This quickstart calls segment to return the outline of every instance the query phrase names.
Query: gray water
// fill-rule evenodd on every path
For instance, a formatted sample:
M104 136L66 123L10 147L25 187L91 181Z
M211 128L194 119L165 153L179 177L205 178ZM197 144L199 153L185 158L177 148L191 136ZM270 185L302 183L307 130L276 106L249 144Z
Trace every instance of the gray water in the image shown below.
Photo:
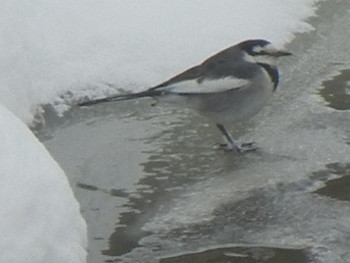
M350 43L350 1L321 1L317 18L310 19L316 31L298 36L288 47L296 56L281 61L281 84L274 97L261 113L247 122L232 128L233 133L245 141L254 140L261 148L256 152L242 154L224 152L214 146L222 137L214 126L191 111L160 104L153 107L151 100L146 100L105 104L83 109L75 108L59 119L48 105L41 128L36 126L35 132L67 174L88 225L89 235L88 262L161 262L165 263L184 262L237 262L241 263L260 262L312 262L350 262Z

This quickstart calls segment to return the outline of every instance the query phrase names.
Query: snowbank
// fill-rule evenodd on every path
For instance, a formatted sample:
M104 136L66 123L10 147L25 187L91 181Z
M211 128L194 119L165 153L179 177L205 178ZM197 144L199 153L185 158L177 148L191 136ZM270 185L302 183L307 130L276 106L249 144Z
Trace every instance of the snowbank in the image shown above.
M43 146L23 123L9 111L0 105L0 139L1 143L0 152L0 169L1 173L0 196L1 205L0 214L0 246L1 250L0 257L0 262L22 263L26 262L45 263L60 263L64 262L77 263L85 262L86 254L86 226L80 214L79 206L74 197L66 177L64 173Z

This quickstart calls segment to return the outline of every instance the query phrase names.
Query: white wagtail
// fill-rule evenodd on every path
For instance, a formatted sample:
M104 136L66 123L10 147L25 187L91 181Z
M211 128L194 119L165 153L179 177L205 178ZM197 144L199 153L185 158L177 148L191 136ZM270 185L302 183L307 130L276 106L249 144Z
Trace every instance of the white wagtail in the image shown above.
M165 101L171 102L197 110L200 114L208 118L215 123L226 139L227 143L225 148L229 150L235 149L240 152L248 151L256 149L253 143L240 143L234 139L223 125L231 124L246 120L250 117L258 113L261 109L268 101L276 89L279 81L279 74L276 66L274 62L276 57L292 55L291 53L284 50L276 49L269 41L257 39L242 42L228 48L210 57L200 64L189 69L158 85L137 93L120 94L100 99L83 102L78 105L82 106L86 106L100 103L133 99L143 97L151 97Z

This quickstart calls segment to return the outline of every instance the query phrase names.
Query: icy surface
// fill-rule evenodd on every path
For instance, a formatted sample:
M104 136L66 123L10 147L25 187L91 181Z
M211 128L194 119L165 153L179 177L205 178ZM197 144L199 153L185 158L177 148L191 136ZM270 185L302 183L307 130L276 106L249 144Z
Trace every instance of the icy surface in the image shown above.
M254 140L261 147L259 151L243 155L222 152L212 149L212 144L219 140L219 134L214 125L210 124L190 111L160 104L156 107L150 107L151 101L144 100L125 103L114 103L70 111L60 120L54 113L46 115L47 126L40 131L45 144L56 159L68 173L76 194L81 203L90 228L89 238L90 244L88 262L112 261L121 262L160 262L203 262L213 256L219 262L256 262L349 263L350 213L348 195L339 195L342 188L347 194L350 163L349 130L350 116L348 110L336 110L323 100L321 91L325 82L344 91L344 86L328 82L335 79L349 80L350 59L348 30L350 23L350 3L346 0L321 2L316 16L310 22L317 30L299 36L287 46L296 55L280 62L281 83L272 100L256 117L232 130L234 134L247 141ZM347 105L343 93L332 95ZM332 182L340 182L343 186L330 187ZM291 260L291 254L297 255L300 260Z
M80 214L79 206L73 195L65 174L43 146L20 120L2 106L0 106L0 123L1 127L0 134L1 145L0 152L0 166L1 174L0 197L1 202L0 217L0 245L1 249L0 262L14 262L18 263L31 262L42 263L47 262L54 263L69 262L80 263L85 262L86 252L86 225Z

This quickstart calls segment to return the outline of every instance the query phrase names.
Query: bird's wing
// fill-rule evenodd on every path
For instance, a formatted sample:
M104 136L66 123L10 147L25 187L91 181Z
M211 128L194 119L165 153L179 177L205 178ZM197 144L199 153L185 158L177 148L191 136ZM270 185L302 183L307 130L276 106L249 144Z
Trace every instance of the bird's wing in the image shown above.
M202 94L211 93L224 92L230 90L241 89L245 87L250 81L246 79L241 79L233 77L223 77L225 78L213 79L198 79L186 80L174 83L163 89L168 93L181 94L183 95L188 94Z
M190 80L198 79L201 75L201 71L202 67L199 65L200 66L195 66L181 73L162 83L149 89L150 90L159 90L167 87L174 84L185 81Z
M150 89L150 91L158 91L164 94L168 93L185 94L193 94L223 92L230 90L241 89L247 86L254 77L258 70L261 70L259 65L240 61L234 61L222 58L218 59L208 59L203 63L186 71L159 85Z

